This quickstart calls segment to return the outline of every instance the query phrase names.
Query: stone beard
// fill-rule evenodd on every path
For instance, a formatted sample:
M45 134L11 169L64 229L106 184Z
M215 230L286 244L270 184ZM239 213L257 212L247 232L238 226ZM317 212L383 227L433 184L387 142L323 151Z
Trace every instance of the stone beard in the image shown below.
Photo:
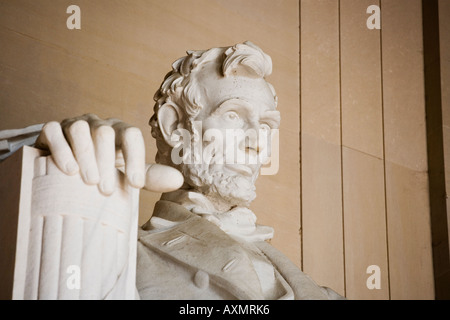
M253 176L244 176L234 173L228 173L224 165L194 164L186 164L181 167L181 170L187 182L196 189L207 197L213 202L219 201L222 203L226 203L238 206L248 207L252 201L256 198L256 189L254 182L258 174L254 172Z

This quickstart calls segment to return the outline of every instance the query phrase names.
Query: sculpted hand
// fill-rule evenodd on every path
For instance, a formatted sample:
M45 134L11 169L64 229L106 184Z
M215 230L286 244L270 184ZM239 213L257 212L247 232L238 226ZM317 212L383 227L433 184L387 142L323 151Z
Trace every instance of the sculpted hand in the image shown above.
M45 124L36 143L36 147L50 150L55 163L61 171L68 175L73 175L79 172L85 184L93 185L97 184L101 192L106 195L113 193L116 183L116 177L115 170L116 166L125 165L125 174L130 185L136 188L144 188L151 191L160 192L168 192L180 188L183 182L183 175L177 170L167 166L156 164L145 166L145 146L143 137L140 130L117 119L101 119L95 115L88 114L80 117L64 120L61 124L57 122L50 122Z

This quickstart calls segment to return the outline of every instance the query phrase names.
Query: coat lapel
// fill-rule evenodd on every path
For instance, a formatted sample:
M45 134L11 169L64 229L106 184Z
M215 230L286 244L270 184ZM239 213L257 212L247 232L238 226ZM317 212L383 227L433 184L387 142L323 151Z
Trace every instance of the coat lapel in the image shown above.
M207 272L211 281L217 285L225 288L239 299L263 299L260 283L251 261L242 247L238 243L219 228L210 222L192 213L180 205L166 201L159 201L155 207L154 216L178 223L174 226L160 231L156 230L142 232L139 241L149 248L155 250L188 267Z

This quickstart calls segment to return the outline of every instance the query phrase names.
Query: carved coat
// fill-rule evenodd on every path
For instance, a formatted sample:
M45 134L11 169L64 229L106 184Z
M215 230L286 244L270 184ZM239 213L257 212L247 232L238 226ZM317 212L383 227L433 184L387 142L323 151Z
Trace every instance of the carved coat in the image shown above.
M151 229L148 222L140 231L137 252L137 289L141 299L241 299L245 300L256 299L338 299L342 297L330 289L317 285L285 256L266 242L262 241L250 243L237 240L227 234L214 224L189 211L185 207L170 201L160 200L156 205L153 217L165 220L165 226L161 228Z

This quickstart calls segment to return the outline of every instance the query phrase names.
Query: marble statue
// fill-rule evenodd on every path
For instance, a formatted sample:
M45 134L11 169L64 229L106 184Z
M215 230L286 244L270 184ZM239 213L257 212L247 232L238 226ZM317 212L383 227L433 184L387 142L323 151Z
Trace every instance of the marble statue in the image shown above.
M175 62L155 95L154 113L149 123L157 145L156 164L146 166L144 141L140 130L117 119L104 120L91 114L58 122L45 123L34 146L51 153L51 166L57 168L66 177L78 177L79 183L91 188L85 194L92 194L94 189L106 198L115 193L118 185L127 185L137 190L142 188L163 194L148 222L138 228L137 235L125 232L134 244L136 261L126 268L135 270L135 297L141 299L337 299L343 298L331 289L318 285L286 257L267 242L273 235L273 228L256 224L256 217L249 207L256 195L255 182L263 165L271 156L271 133L279 128L280 120L275 89L265 80L272 72L272 59L253 43L245 42L230 47L214 48L203 51L188 51L186 55ZM100 288L95 295L82 295L81 298L121 298L111 293L116 292L124 266L99 271L80 285ZM129 230L130 221L115 219L116 230ZM89 263L95 268L95 255L104 255L100 246L89 249L94 258ZM76 244L71 240L61 244L61 252L69 251ZM120 240L108 242L109 251L117 253Z

